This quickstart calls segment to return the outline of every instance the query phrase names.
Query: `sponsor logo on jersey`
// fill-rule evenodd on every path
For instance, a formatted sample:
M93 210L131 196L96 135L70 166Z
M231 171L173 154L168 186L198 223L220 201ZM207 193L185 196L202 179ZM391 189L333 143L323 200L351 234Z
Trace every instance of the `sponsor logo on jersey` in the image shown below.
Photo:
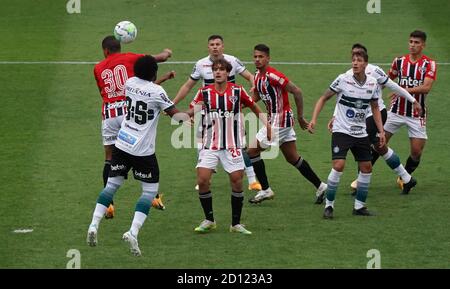
M234 116L234 113L229 111L225 111L217 109L218 110L211 110L209 114L209 116L213 119L225 118L229 118Z
M136 143L137 139L137 138L127 133L122 130L119 130L118 138L123 141L131 145L134 145Z
M106 105L106 109L113 109L122 107L126 105L126 102L124 101L118 101L113 103L109 103Z
M403 87L415 87L420 85L424 82L421 80L414 79L410 77L401 77L399 81L399 85Z
M346 116L349 118L353 118L355 116L355 112L351 109L348 109L346 112Z
M367 95L368 94L372 94L373 92L373 90L366 90Z

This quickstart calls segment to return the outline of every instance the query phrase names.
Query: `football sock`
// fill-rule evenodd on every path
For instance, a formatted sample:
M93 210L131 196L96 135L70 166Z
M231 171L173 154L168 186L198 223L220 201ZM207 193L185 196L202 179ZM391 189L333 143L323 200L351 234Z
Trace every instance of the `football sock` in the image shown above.
M250 158L255 172L258 179L262 187L262 190L265 190L269 188L269 185L265 169L264 161L261 159L260 155L257 155L257 156Z
M364 173L360 172L357 179L357 188L355 202L355 209L360 209L360 208L364 207L368 192L368 189L372 173Z
M406 163L405 168L408 173L411 174L414 172L419 165L420 161L420 157L418 160L414 160L411 156L409 156Z
M240 223L241 214L242 210L244 197L243 192L235 192L233 191L231 195L232 216L232 226L233 226Z
M212 195L211 191L207 191L209 192L199 193L199 198L204 212L205 218L206 219L212 222L214 222L213 210L212 205Z
M135 211L134 217L131 225L130 232L136 237L137 237L140 229L144 223L148 215L139 211Z
M396 172L406 184L407 183L409 182L411 178L410 174L408 173L401 163L399 158L397 154L390 148L388 148L388 151L383 157L390 168Z
M315 173L310 166L308 162L301 157L300 157L294 165L307 180L310 181L317 189L321 185L321 181Z
M110 160L105 160L104 164L103 173L103 179L104 187L106 186L109 175L110 169L111 169L111 165Z
M96 226L98 229L99 224L106 212L107 208L107 207L100 203L97 203L92 217L91 226Z
M108 182L105 187L100 193L98 197L97 202L107 207L112 203L114 195L118 189L120 187L121 183L114 183L110 181L108 181ZM122 183L123 181L123 177L115 177L114 179L117 178L122 178ZM113 179L112 178L109 178L109 180Z
M251 184L255 182L256 182L256 176L251 162L250 158L245 150L242 150L243 157L245 165L245 174L247 175L248 183Z
M329 201L334 203L335 198L340 179L342 172L339 172L333 169L331 169L331 171L328 177L327 184L326 201L327 207L329 202Z

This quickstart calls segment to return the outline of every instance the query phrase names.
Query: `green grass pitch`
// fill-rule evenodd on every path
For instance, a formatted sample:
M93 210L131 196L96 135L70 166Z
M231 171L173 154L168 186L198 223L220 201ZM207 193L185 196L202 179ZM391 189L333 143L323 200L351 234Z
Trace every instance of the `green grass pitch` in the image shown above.
M2 99L0 157L0 268L66 268L68 249L78 249L81 254L81 268L366 268L368 249L380 250L382 268L448 268L450 264L449 151L450 134L446 117L450 103L450 41L448 37L450 2L446 0L424 1L413 0L381 1L381 14L369 14L366 10L367 1L309 1L234 1L230 0L162 1L81 0L81 13L69 14L66 10L66 0L18 1L2 1L0 12L0 84ZM429 34L425 53L438 61L438 77L429 96L428 140L421 164L414 174L419 184L408 196L402 196L395 183L395 176L381 160L376 164L369 190L368 207L379 215L369 218L354 217L348 187L356 174L356 166L350 157L337 194L335 219L329 222L322 219L323 206L313 205L315 188L280 157L266 161L267 173L277 198L252 207L246 201L254 194L247 191L242 220L253 233L250 237L231 234L227 230L231 220L229 179L222 169L213 178L212 190L218 230L208 235L195 235L193 229L203 218L195 186L196 149L174 149L170 144L170 137L176 126L171 126L169 118L162 116L159 125L156 149L161 171L160 189L165 195L166 212L152 210L139 236L142 258L133 257L120 238L129 227L140 188L136 181L129 179L116 195L117 213L113 220L103 220L99 232L99 246L92 249L86 245L85 237L97 196L102 186L103 151L100 135L100 98L93 76L93 64L22 64L10 62L62 61L93 62L103 59L100 42L120 20L130 20L138 26L137 41L123 47L123 51L156 53L167 47L174 49L171 61L194 61L207 55L207 36L220 33L225 39L225 52L251 62L253 45L266 42L272 49L272 61L297 62L348 62L351 45L358 41L367 45L371 63L390 63L394 57L407 53L409 33L418 28ZM274 65L304 90L305 116L309 120L316 100L338 74L347 70L350 65ZM311 135L296 126L298 150L324 181L327 177L331 166L329 143L331 139L325 125L334 107L330 101L320 116L316 134ZM160 73L173 69L177 71L177 77L163 85L172 99L190 72L193 64L162 64ZM410 151L407 134L404 128L389 143L404 163ZM33 228L33 233L17 234L15 229ZM178 108L185 109L188 103L186 99ZM250 62L246 67L253 72L255 67Z

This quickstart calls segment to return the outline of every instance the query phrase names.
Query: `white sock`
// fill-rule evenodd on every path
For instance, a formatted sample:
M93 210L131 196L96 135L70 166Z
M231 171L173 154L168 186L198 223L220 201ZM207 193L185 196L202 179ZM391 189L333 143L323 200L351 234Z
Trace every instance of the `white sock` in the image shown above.
M322 181L319 187L316 192L316 196L320 196L319 195L325 188L327 184L323 182Z
M247 176L249 185L257 181L256 178L255 172L254 171L253 166L249 166L251 167L245 167L245 172Z
M141 212L137 211L135 211L134 220L133 218L132 224L130 230L132 234L136 237L137 237L140 229L144 223L147 217L147 215Z
M334 210L334 202L336 201L332 200L334 201L329 201L327 198L326 201L325 208L331 206Z
M401 165L394 169L396 172L401 178L404 182L404 183L408 183L411 179L411 176L406 170L402 164L399 164Z
M365 207L365 203L360 201L356 199L355 198L354 208L357 210L362 208Z
M98 228L99 224L106 212L107 208L107 207L102 204L98 203L97 203L94 211L91 223L91 226L94 226Z

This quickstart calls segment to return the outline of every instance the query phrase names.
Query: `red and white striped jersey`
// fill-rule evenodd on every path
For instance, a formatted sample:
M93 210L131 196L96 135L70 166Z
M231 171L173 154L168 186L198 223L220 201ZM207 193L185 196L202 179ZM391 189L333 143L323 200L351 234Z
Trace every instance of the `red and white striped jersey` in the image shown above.
M232 149L241 148L245 147L243 118L241 112L244 105L250 107L255 103L242 86L228 82L225 92L220 92L216 90L214 84L200 88L190 105L191 109L196 105L202 105L202 118L203 116L202 127L203 134L202 141L202 148L211 150Z
M294 119L292 114L292 110L289 103L288 92L286 89L287 84L289 83L289 79L282 73L272 67L268 66L265 73L262 73L258 70L255 74L254 81L254 85L261 99L264 101L268 115L268 120L272 127L279 127L281 128L294 126Z
M398 57L393 60L389 73L389 77L392 79L398 78L398 84L404 88L412 88L423 84L426 77L436 80L437 69L435 61L424 55L417 61L413 63L410 59L410 54ZM419 116L413 109L412 103L401 97L395 97L392 99L390 111L399 115L418 118L419 117L426 117L426 111L425 100L426 94L412 94L421 105L423 109L423 113Z
M94 75L103 100L102 111L102 119L113 118L124 114L126 109L125 106L125 83L127 79L134 76L134 64L139 58L145 55L143 54L127 53L114 53L105 58L105 59L94 66Z

